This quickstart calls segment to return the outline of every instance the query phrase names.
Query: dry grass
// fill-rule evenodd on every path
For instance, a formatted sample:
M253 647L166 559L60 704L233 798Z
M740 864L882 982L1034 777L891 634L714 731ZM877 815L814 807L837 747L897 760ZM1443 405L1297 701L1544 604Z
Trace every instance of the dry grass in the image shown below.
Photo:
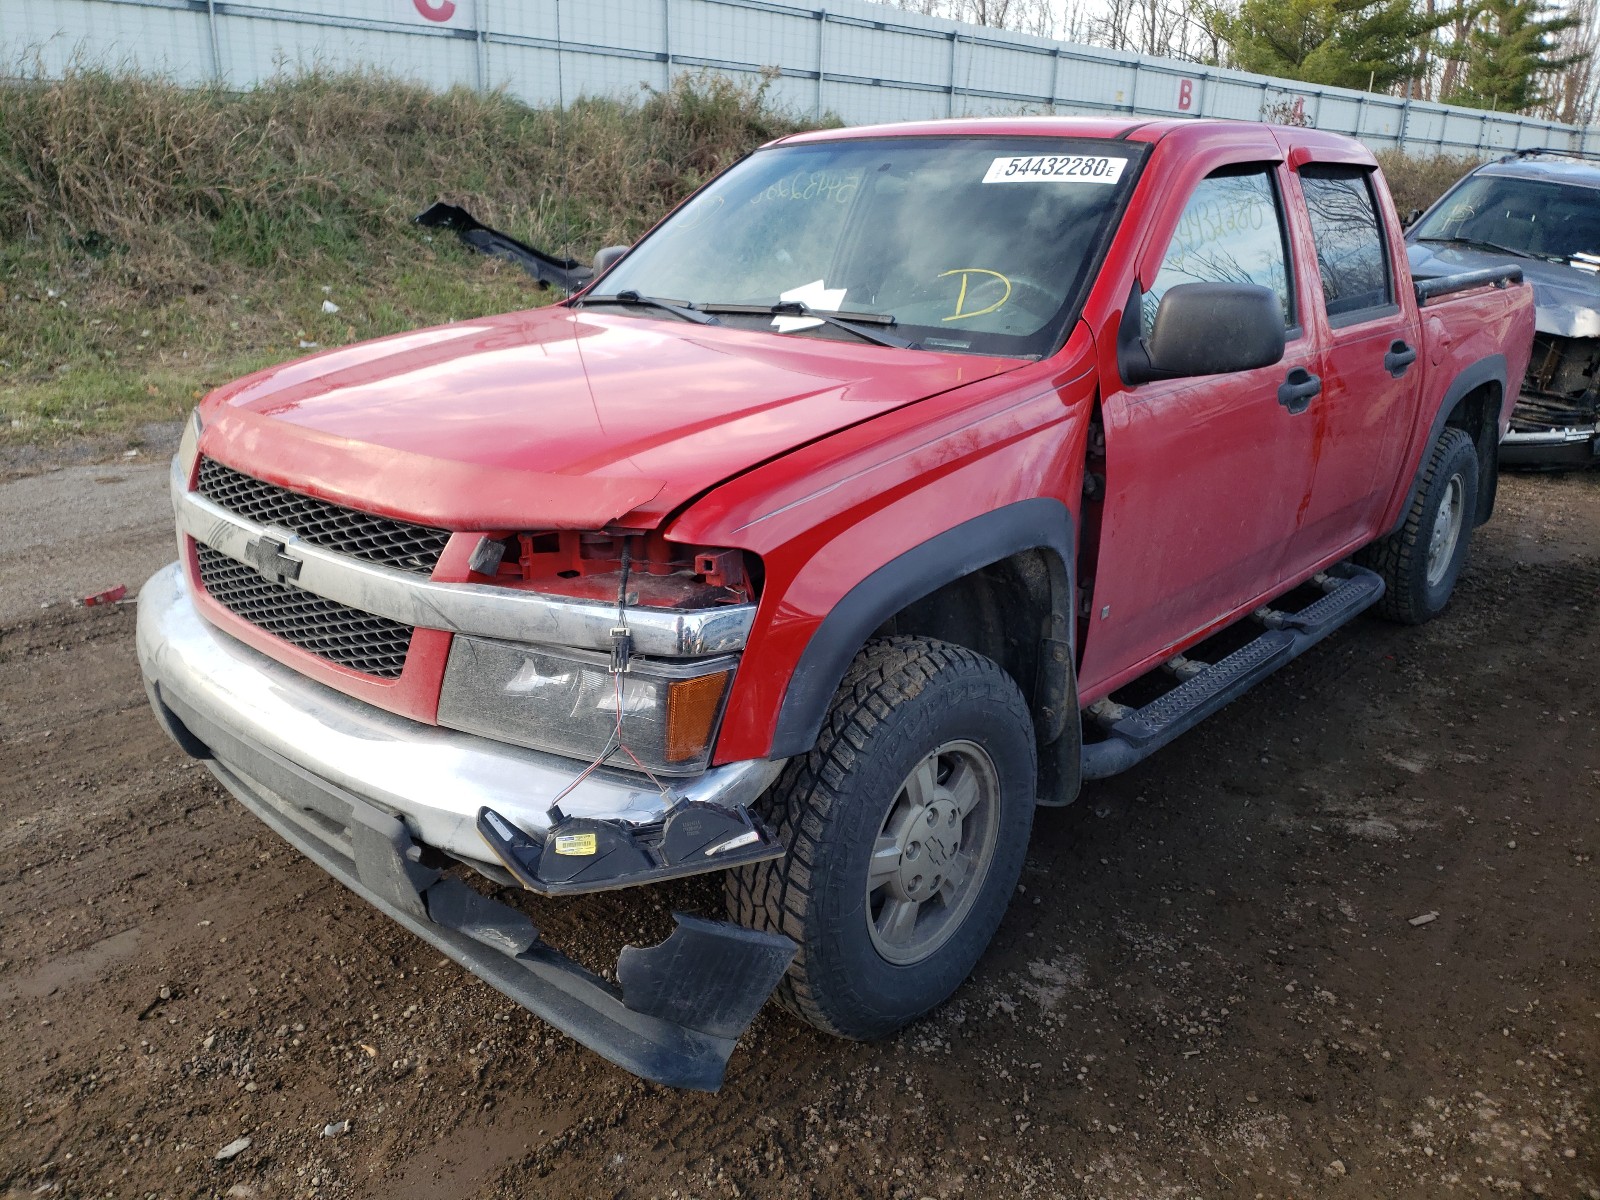
M303 341L326 345L548 301L519 271L466 253L447 235L429 236L409 221L436 198L464 204L482 219L552 251L585 257L602 245L631 241L700 182L762 142L801 126L768 103L763 89L708 76L682 76L667 93L644 92L636 103L589 99L561 112L461 90L441 94L379 75L299 75L242 94L183 88L149 77L80 70L61 81L0 81L0 440L53 440L87 430L123 430L182 411L197 393L238 373L303 352ZM321 312L330 298L341 312Z
M1410 157L1396 150L1386 150L1377 155L1393 195L1396 208L1403 218L1414 209L1425 209L1455 182L1471 170L1482 164L1485 159L1475 156L1459 156L1437 155L1429 157Z
M768 103L764 87L744 87L715 76L681 76L667 93L643 92L636 102L585 100L563 111L531 108L501 94L439 93L377 74L307 74L283 78L244 94L181 87L149 77L84 70L59 81L0 79L0 441L60 441L90 430L129 437L145 421L178 416L207 386L305 351L304 343L334 345L424 325L548 302L518 270L463 251L449 235L429 236L409 221L436 198L464 204L484 220L554 252L584 258L602 245L630 242L698 184L757 145L803 125ZM1382 155L1400 210L1424 206L1473 164L1474 159L1410 159Z

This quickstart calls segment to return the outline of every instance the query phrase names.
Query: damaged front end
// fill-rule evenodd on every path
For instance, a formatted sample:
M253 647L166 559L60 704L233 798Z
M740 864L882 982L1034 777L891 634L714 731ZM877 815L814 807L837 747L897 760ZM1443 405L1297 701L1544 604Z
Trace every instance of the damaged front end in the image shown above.
M297 792L294 765L262 754L248 775L239 763L212 759L207 765L228 790L287 841L369 903L544 1020L637 1076L669 1086L713 1091L720 1087L731 1051L785 972L797 949L788 938L674 912L675 931L657 947L624 946L615 969L615 986L552 948L526 913L486 896L444 870L450 860L415 841L400 821L351 795L325 796L317 829L283 797ZM328 800L342 803L339 818L327 817Z
M1505 465L1551 468L1585 467L1600 461L1600 336L1565 336L1542 331L1547 314L1540 309L1541 332L1536 333L1530 365L1511 416L1510 430L1501 443L1500 460ZM1593 314L1600 324L1600 314Z
M634 886L773 858L784 849L747 807L773 780L781 764L763 759L728 763L677 776L618 770L599 752L591 769L579 772L571 757L443 726L426 725L341 695L230 637L201 616L183 569L175 563L148 580L139 597L138 650L152 710L169 735L274 831L364 899L536 1015L618 1065L654 1083L703 1090L718 1089L734 1046L780 980L797 950L789 938L675 912L673 934L656 947L624 947L610 980L586 969L546 942L528 913L485 892L471 875L551 897ZM698 741L721 702L693 710L694 690L683 697L684 719L664 718L659 746L640 738L638 754L672 770L699 753ZM623 676L607 676L602 656L590 654L602 676L636 688L682 686L656 659L642 654ZM664 638L717 637L715 627L656 625L629 611L643 650L659 649ZM578 682L567 668L540 676L545 687L570 698Z

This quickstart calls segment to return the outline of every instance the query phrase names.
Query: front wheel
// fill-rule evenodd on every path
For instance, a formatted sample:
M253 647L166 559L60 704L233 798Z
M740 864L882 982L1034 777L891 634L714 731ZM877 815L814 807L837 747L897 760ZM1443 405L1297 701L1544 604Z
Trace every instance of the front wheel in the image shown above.
M1424 461L1422 477L1411 507L1401 528L1362 550L1356 561L1383 576L1387 589L1376 610L1380 615L1404 624L1419 624L1432 619L1445 609L1465 561L1477 508L1478 486L1478 455L1471 437L1462 429L1446 427Z
M967 977L995 933L1020 876L1035 804L1035 751L1029 710L1014 682L996 663L969 650L927 638L899 637L869 643L854 662L836 695L815 749L791 763L758 808L789 849L783 858L729 872L726 896L731 917L749 927L785 933L800 949L777 994L786 1007L822 1030L858 1040L886 1036L945 1000Z

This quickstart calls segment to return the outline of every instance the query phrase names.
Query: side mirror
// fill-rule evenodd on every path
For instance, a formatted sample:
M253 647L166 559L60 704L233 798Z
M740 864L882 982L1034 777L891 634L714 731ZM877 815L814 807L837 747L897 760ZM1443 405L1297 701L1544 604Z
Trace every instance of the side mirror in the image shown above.
M603 273L628 252L631 247L627 246L611 246L601 249L596 253L594 261L594 272L597 277Z
M1412 208L1402 223L1402 228L1409 228L1417 222L1423 214L1422 208Z
M1159 379L1234 373L1270 365L1282 360L1285 348L1285 325L1281 302L1272 290L1254 285L1230 283L1174 284L1162 297L1152 332L1142 345L1149 363L1127 372L1130 384Z

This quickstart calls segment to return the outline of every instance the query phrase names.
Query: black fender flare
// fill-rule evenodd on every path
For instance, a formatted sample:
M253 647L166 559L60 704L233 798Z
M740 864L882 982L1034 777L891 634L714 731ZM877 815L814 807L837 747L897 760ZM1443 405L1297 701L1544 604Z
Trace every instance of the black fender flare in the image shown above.
M1500 384L1503 406L1514 394L1508 387L1508 365L1504 354L1496 353L1479 360L1460 372L1445 393L1434 416L1419 460L1396 521L1386 534L1393 534L1403 526L1414 502L1427 461L1428 452L1440 435L1452 411L1465 396L1488 383ZM1492 505L1493 490L1486 486L1480 493ZM1481 524L1489 515L1480 507L1476 523ZM1498 444L1498 425L1494 445Z
M948 583L1023 551L1047 550L1059 557L1066 581L1064 605L1068 646L1073 642L1074 549L1076 542L1072 514L1060 500L1038 497L1011 503L963 522L903 552L862 579L832 608L812 635L790 679L778 715L769 757L785 758L804 754L814 748L829 706L854 657L876 630L903 608ZM1032 681L1018 681L1026 692Z

